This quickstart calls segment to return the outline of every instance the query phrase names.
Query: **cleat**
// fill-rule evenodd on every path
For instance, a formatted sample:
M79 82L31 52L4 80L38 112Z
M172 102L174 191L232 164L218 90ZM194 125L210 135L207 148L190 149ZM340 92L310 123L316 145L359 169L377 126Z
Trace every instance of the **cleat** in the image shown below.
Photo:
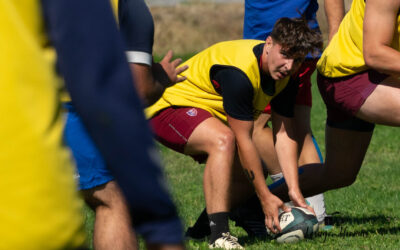
M223 235L214 242L215 243L209 244L209 248L213 249L213 248L232 249L245 249L238 243L238 239L230 234L229 232L221 234Z

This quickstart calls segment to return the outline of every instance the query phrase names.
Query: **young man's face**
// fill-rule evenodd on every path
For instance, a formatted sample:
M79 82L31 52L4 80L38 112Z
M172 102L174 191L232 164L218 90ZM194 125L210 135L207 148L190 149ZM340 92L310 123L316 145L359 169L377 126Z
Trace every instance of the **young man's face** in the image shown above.
M270 75L274 80L280 80L288 76L289 76L297 70L303 61L304 59L303 57L299 58L289 58L286 53L279 44L274 42L271 37L268 37L264 46L262 57L262 70L266 73Z

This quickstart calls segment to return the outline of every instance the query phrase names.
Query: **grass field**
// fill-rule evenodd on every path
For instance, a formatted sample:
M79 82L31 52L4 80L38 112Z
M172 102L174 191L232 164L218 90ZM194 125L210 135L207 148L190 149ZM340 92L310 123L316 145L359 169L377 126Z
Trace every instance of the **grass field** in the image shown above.
M270 240L260 241L248 238L243 230L231 224L231 231L247 249L272 249L276 248L287 249L400 249L400 186L398 180L400 176L399 151L400 134L398 129L389 127L377 126L371 144L356 182L350 187L325 193L326 206L329 214L338 212L334 217L336 224L332 230L320 233L312 240L307 240L296 244L280 245ZM185 228L192 225L204 207L204 201L202 189L202 174L204 166L196 163L189 157L181 155L160 145L159 149L163 159L166 176ZM313 95L312 128L323 153L324 151L324 131L326 114L324 105L319 95L316 84L313 84ZM186 243L188 249L207 249L207 242L200 242L190 241ZM93 213L87 209L87 230L91 236L93 225Z

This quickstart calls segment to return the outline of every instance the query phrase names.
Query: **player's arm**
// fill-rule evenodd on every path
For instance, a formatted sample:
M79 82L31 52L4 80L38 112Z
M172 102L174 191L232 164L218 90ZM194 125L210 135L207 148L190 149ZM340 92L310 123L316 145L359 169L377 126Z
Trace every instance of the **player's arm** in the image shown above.
M295 134L296 132L294 126L295 123L294 118L294 109L296 97L298 89L298 84L296 81L290 80L285 89L274 98L271 103L272 115L271 119L272 123L275 149L277 154L278 160L288 187L288 193L290 198L296 206L304 207L313 212L312 208L307 205L299 187L298 172L298 147Z
M224 109L227 114L228 123L235 136L237 146L240 160L244 171L250 182L252 183L261 202L266 219L266 225L271 231L276 232L273 224L278 226L278 230L280 230L278 220L278 208L286 209L282 201L270 192L266 185L260 158L252 139L253 123L253 106L252 102L253 96L253 88L246 75L239 70L230 68L221 70L215 74L214 80L218 82L221 87Z
M367 0L366 4L363 29L363 54L366 65L374 69L385 73L400 76L400 52L391 47L394 31L399 28L397 26L397 21L400 5L400 0L390 0L386 1L374 0Z
M135 221L136 228L158 219L166 223L174 224L180 230L180 223L174 206L168 195L165 184L162 180L162 172L158 165L151 134L144 116L141 103L138 98L132 85L131 74L124 54L122 41L108 0L42 0L43 12L46 21L48 32L52 42L55 46L61 73L63 75L73 103L84 124L119 184L129 204L132 214L143 214L152 216L142 216ZM155 202L163 208L162 212L154 207ZM142 176L146 176L153 181L145 181ZM170 241L180 242L181 238Z
M152 52L154 33L154 23L150 12L147 6L143 0L127 0L125 1L119 1L118 13L119 19L120 30L124 37L126 42L127 49L126 53L135 82L135 86L139 94L146 106L151 105L160 98L166 88L177 82L183 81L186 78L177 76L187 68L187 66L178 67L182 60L178 59L172 60L173 55L171 50L167 53L160 63L153 63Z
M328 24L328 28L329 36L328 35L329 42L336 33L337 32L341 22L345 14L344 4L344 0L325 0L324 3L324 7L327 20Z
M247 177L254 187L257 195L261 203L265 217L265 225L273 232L281 231L278 216L278 208L288 211L281 200L270 192L266 184L260 158L251 137L253 128L253 121L244 121L236 119L228 115L228 122L235 136L239 157L244 171Z

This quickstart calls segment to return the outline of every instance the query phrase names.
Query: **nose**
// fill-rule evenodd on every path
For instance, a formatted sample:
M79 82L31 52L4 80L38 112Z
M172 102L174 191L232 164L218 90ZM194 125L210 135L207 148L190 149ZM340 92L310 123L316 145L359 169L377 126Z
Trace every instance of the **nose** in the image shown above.
M285 67L287 71L291 71L293 68L294 63L294 59L287 59Z

